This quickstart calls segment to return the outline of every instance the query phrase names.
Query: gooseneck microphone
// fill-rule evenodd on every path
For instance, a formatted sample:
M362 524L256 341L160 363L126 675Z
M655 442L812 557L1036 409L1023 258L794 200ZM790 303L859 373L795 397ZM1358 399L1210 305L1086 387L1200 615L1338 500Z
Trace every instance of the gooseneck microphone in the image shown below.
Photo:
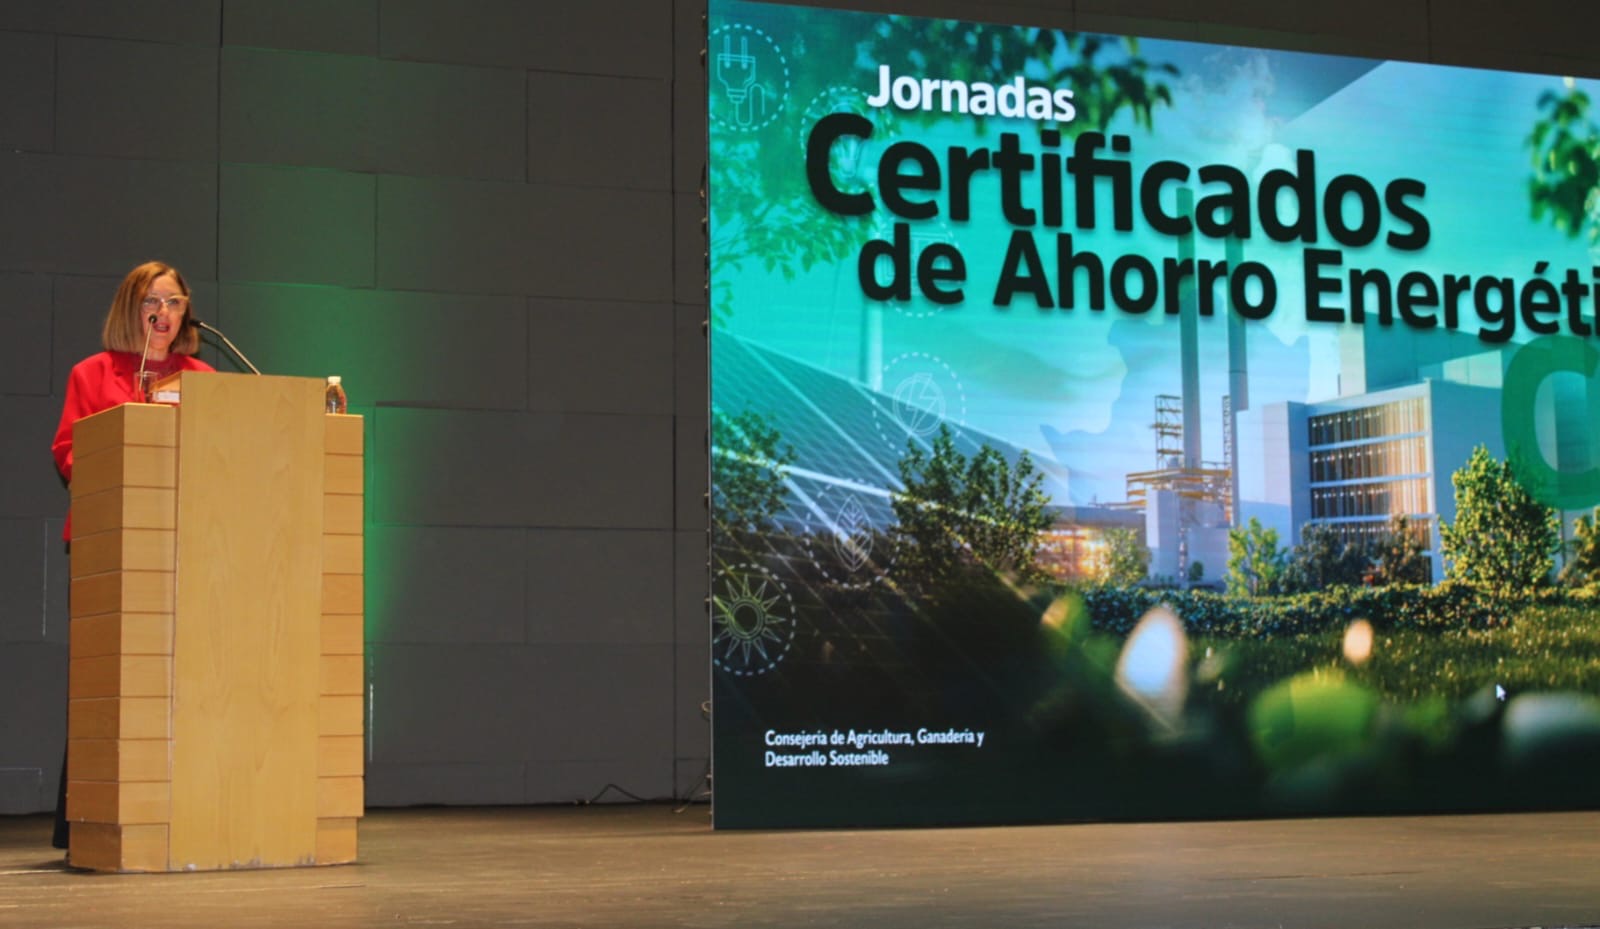
M261 371L219 330L196 317L191 316L190 321L199 328L214 335L254 374L261 375Z
M146 387L145 376L148 353L153 326L157 319L157 315L153 313L147 317L146 335L142 352L140 364L136 378L135 386L140 395L140 402L149 402L149 392Z

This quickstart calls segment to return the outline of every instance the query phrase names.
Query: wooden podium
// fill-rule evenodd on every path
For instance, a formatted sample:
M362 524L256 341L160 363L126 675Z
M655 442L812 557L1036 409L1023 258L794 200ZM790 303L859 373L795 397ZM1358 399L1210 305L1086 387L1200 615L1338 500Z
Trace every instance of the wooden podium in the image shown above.
M72 511L68 796L71 864L104 871L179 871L337 864L356 860L358 819L363 815L363 419L323 413L323 383L315 379L187 372L179 376L180 405L128 404L86 418L75 424Z

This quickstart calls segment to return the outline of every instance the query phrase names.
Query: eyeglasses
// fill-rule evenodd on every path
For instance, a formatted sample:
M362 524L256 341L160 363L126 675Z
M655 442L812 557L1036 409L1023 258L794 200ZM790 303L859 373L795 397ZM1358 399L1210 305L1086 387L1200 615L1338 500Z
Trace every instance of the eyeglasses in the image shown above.
M164 306L170 310L183 310L188 306L189 298L183 295L176 295L165 298L152 295L143 298L141 302L142 309L154 311Z

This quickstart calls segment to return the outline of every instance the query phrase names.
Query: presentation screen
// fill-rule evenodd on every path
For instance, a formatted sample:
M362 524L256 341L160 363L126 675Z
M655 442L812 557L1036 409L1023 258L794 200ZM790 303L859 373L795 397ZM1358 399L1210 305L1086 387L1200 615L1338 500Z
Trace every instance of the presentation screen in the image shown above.
M1600 799L1600 330L1600 83L1588 80L982 23L712 0L707 24L713 818L719 827L841 826L1587 808Z

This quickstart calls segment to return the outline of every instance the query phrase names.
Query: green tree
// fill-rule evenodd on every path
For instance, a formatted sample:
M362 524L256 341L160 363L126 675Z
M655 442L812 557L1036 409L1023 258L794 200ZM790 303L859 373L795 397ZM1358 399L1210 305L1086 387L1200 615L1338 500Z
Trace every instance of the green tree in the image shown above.
M1371 576L1373 584L1381 586L1428 583L1432 578L1432 565L1423 540L1428 522L1414 523L1408 516L1397 514L1391 518L1387 531L1375 541L1371 549L1373 565Z
M1553 510L1537 502L1516 480L1510 463L1495 460L1482 445L1475 448L1466 464L1452 475L1457 519L1452 523L1441 525L1441 548L1448 578L1474 585L1495 594L1512 596L1547 582L1559 543L1557 516Z
M1561 570L1559 578L1564 584L1577 587L1600 585L1600 507L1596 507L1590 515L1577 517L1574 524L1574 540L1568 544L1568 558Z
M1306 524L1302 530L1302 542L1293 549L1283 576L1283 589L1287 591L1314 591L1337 585L1358 586L1362 584L1371 561L1362 546L1346 541L1337 530L1325 523L1313 522Z
M712 484L713 518L719 525L732 530L766 531L785 506L787 470L797 456L794 448L782 442L781 435L760 413L748 410L733 416L714 408L712 415Z
M712 222L708 253L711 266L711 313L714 323L726 323L733 313L731 276L753 262L768 271L778 271L787 282L812 269L837 264L856 254L869 237L870 225L863 217L841 217L823 209L813 196L802 172L791 170L792 155L787 149L743 137L730 138L714 134L709 148L716 173L707 203ZM775 164L774 150L781 152L785 160Z
M1149 549L1142 543L1136 530L1131 528L1112 528L1103 534L1103 549L1100 580L1108 585L1126 587L1137 585L1148 577Z
M1043 530L1049 526L1048 498L1040 488L1042 477L1024 451L1013 466L994 448L985 444L970 460L957 449L949 425L941 425L929 455L913 441L898 464L903 487L891 500L897 522L892 532L904 543L899 560L908 577L929 586L964 565L979 565L995 572L1012 574L1022 580L1035 580L1043 576L1036 560Z
M1570 83L1564 92L1546 91L1540 95L1537 105L1542 115L1527 139L1534 167L1529 183L1530 208L1534 219L1548 219L1554 227L1574 238L1586 232L1590 244L1600 244L1600 128L1589 116L1591 101L1588 94Z
M1187 572L1187 581L1191 584L1198 583L1204 579L1205 569L1203 562L1196 560L1189 564Z
M1263 527L1257 518L1252 517L1247 525L1230 529L1228 535L1229 557L1226 581L1228 594L1239 596L1262 596L1280 592L1286 563L1286 553L1280 549L1277 530Z

